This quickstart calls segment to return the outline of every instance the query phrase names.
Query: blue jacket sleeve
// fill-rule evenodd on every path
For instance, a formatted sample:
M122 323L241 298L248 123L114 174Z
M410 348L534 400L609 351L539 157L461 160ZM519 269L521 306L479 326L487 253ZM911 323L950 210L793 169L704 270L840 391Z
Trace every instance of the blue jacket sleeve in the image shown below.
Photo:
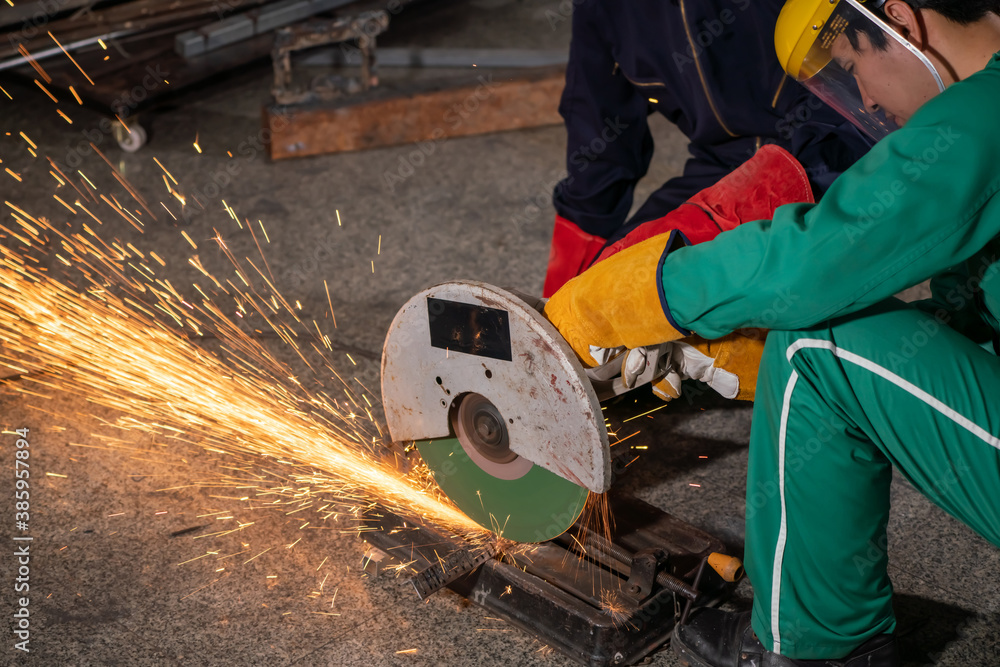
M607 238L624 223L632 204L634 186L646 174L653 152L653 141L647 125L648 101L625 78L617 68L611 44L604 37L611 27L600 2L586 0L574 4L571 45L565 87L559 108L567 130L567 176L556 186L553 199L557 214L575 223L588 233Z

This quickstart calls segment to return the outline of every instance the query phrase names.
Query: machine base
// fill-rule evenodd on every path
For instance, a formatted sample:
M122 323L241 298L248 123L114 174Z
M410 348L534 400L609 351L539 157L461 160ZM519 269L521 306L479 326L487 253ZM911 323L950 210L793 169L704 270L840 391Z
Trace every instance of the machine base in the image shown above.
M427 577L437 581L582 664L596 667L634 664L666 643L688 600L662 584L679 579L692 586L699 571L704 572L698 581L696 606L718 604L735 589L702 562L711 553L725 550L721 541L640 500L611 492L607 495L615 525L610 544L598 537L599 549L588 540L579 523L559 538L531 547L527 553L497 559L469 549L469 545L458 538L449 539L432 528L416 525L386 511L367 523L380 528L362 533L378 558L387 555L419 572L413 582L422 597L437 588L427 588ZM455 567L454 573L442 572L442 568ZM647 566L655 562L655 573Z

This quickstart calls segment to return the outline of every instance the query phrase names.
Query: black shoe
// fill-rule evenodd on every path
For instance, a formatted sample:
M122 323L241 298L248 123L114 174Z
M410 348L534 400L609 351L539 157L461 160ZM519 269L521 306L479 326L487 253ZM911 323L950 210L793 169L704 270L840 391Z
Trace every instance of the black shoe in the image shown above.
M894 637L886 634L876 635L845 658L826 660L794 660L766 650L752 630L750 612L736 613L707 608L703 608L693 615L688 624L675 626L671 642L672 647L683 663L692 667L899 667L901 663Z

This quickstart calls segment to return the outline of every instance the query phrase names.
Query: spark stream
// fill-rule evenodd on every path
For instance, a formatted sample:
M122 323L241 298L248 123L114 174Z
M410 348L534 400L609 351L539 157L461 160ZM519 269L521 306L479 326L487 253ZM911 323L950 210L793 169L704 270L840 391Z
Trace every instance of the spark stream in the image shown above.
M37 247L46 235L59 250L56 258L75 271L75 279L55 280L11 248L0 249L0 361L22 376L15 388L28 395L46 398L52 389L70 392L125 414L119 425L196 441L206 449L291 459L323 471L324 490L357 502L377 502L403 514L430 520L461 534L480 537L483 531L456 509L437 499L426 486L418 487L364 451L365 436L358 431L361 411L374 423L370 412L347 390L351 404L331 399L325 391L309 392L260 343L243 332L198 285L194 285L204 298L191 303L180 296L166 280L158 279L137 249L117 243L108 246L86 225L89 236L63 233L54 225L9 203L21 228L8 231L25 245ZM241 310L254 309L316 374L299 347L298 334L278 321L279 305L298 319L279 294L265 298L251 288L242 294L227 280L228 288L205 272L228 299L236 299ZM222 341L236 368L232 368L182 335L185 330L201 334L207 329ZM217 238L242 278L251 276ZM339 378L328 361L324 367ZM320 343L331 349L325 336Z

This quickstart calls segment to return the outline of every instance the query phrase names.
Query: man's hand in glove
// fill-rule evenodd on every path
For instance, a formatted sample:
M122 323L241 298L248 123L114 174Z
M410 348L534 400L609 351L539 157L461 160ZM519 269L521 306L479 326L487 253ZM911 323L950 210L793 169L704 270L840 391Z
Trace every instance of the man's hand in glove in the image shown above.
M681 382L687 378L704 382L722 396L732 399L753 401L759 366L767 331L760 329L747 329L737 331L722 338L710 341L694 336L671 342L667 377L653 385L653 393L666 402L679 397L681 392Z
M591 354L590 348L644 347L678 339L685 335L670 323L663 303L661 273L662 261L678 240L677 233L667 233L641 242L595 265L567 283L550 298L544 309L544 314L556 327L586 366L593 367L599 363Z
M771 218L777 205L813 200L803 167L789 154L777 146L764 146L748 161L714 185L700 192L684 205L660 219L646 223L604 251L594 265L567 283L552 296L544 311L587 367L598 364L589 347L633 349L677 340L693 334L672 323L662 287L662 261L669 252L685 243L705 241L746 221ZM708 378L721 394L752 400L763 337L756 341L736 333L713 342L696 338L675 350L680 368L675 377ZM680 391L680 379L671 384L668 380L657 384L654 391L665 398Z
M549 297L568 281L588 268L595 260L599 262L634 244L673 230L679 231L691 246L712 239L719 233L733 228L747 221L771 218L775 207L790 202L813 202L811 188L805 170L790 153L775 145L764 145L746 162L715 184L697 193L681 206L660 218L645 222L622 239L607 247L603 238L589 234L565 218L556 216L542 297Z
M661 218L644 222L622 239L604 248L595 263L599 262L634 244L672 230L681 231L689 245L695 245L712 239L720 233L734 228L746 222L773 218L774 209L784 204L802 202L814 202L810 184L805 170L791 154L776 145L763 145L755 155L717 183L702 190L676 209Z

